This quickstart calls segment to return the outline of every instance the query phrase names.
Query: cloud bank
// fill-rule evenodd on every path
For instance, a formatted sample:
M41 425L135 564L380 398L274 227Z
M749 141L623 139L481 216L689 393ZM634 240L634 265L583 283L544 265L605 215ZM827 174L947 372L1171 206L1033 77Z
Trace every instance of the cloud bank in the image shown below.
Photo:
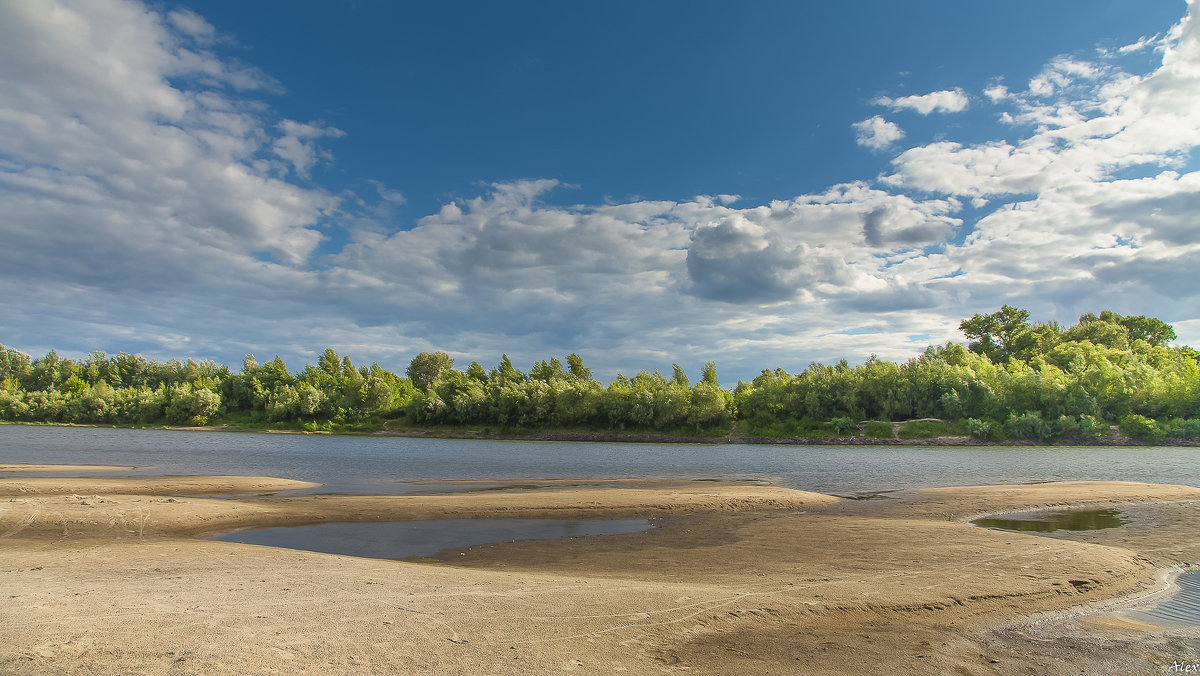
M958 319L1009 302L1069 322L1082 311L1106 308L1176 321L1183 340L1195 342L1200 239L1195 227L1200 181L1189 156L1200 142L1200 34L1191 15L1154 42L1162 64L1141 74L1120 69L1121 53L1055 58L1021 88L992 84L975 99L1002 121L994 140L973 144L948 137L911 140L882 175L753 206L729 195L554 207L547 198L565 191L553 178L495 182L407 225L391 222L386 205L403 203L401 191L364 177L365 194L331 193L309 180L346 132L319 121L281 119L260 97L282 86L265 74L212 52L222 38L200 15L187 11L161 12L130 0L87 2L4 3L0 8L0 203L6 205L0 252L0 340L26 350L123 348L161 356L193 355L237 364L246 352L308 360L326 346L400 370L418 350L435 348L490 363L505 351L519 364L577 350L599 374L717 360L726 381L778 365L797 371L811 360L907 358L929 344L957 338ZM963 111L971 99L963 88L873 102L926 115ZM860 146L882 153L906 136L898 126L876 115L853 125Z

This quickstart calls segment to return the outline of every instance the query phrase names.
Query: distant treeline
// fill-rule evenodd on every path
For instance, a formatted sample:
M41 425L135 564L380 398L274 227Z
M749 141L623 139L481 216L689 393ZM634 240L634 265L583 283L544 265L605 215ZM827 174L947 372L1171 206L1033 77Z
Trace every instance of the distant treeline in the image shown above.
M810 437L838 435L892 438L892 421L940 419L903 427L909 437L961 432L982 439L1080 440L1097 441L1110 437L1114 423L1125 436L1151 442L1200 438L1200 354L1188 346L1167 346L1176 337L1172 327L1156 319L1105 312L1085 315L1072 327L1030 322L1028 311L1006 306L992 314L978 314L959 325L970 344L947 343L899 364L872 357L860 366L812 364L799 374L767 369L752 381L722 389L714 362L707 363L695 384L676 363L668 376L657 371L618 376L606 385L594 379L577 354L536 363L524 373L505 356L490 370L475 362L460 371L445 352L417 354L401 377L377 365L358 366L328 348L314 365L293 374L279 357L262 364L248 355L239 373L211 361L152 361L137 355L94 352L81 362L59 357L54 351L38 359L0 344L0 420L75 423L275 426L309 429L378 429L384 426L466 426L504 431L561 429L650 430L671 434L724 435L734 427L741 436Z

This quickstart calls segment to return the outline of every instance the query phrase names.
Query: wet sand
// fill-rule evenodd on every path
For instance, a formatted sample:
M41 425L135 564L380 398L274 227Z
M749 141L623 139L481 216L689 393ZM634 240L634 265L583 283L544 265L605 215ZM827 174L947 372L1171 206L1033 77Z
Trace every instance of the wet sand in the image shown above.
M1078 482L920 490L865 500L842 499L755 483L664 480L484 482L486 490L417 496L263 496L307 483L258 477L0 478L0 636L0 672L7 674L78 673L543 673L550 672L845 673L886 670L902 673L1163 673L1173 660L1200 662L1200 629L1150 626L1124 618L1114 600L1146 596L1165 587L1171 566L1200 563L1200 488L1113 482ZM659 528L634 534L482 545L448 550L433 562L375 560L204 540L199 535L243 527L310 523L486 517L654 518ZM1122 529L1033 535L982 529L965 522L981 514L1063 506L1119 506L1131 519Z
M127 466L97 465L42 464L29 464L25 463L9 464L0 463L0 473L40 473L63 472L86 472L93 471L98 472L131 470L135 467Z

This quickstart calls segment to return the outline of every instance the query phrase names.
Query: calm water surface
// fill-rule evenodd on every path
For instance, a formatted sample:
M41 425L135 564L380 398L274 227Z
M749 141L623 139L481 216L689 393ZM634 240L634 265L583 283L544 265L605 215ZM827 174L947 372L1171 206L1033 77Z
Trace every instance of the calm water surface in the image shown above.
M400 494L427 491L431 487L407 482L443 479L598 478L649 477L731 480L766 477L786 487L838 494L939 486L1066 480L1127 480L1200 486L1200 449L1172 447L962 447L710 445L493 441L422 439L395 437L347 437L0 425L0 462L129 465L138 469L106 475L221 474L271 476L319 482L324 486L309 492Z
M1179 591L1169 599L1151 610L1145 611L1128 613L1135 619L1144 619L1156 623L1164 623L1180 626L1200 626L1200 571L1193 571L1182 574L1176 581Z
M377 558L429 557L448 549L488 543L535 539L554 539L629 533L647 530L653 525L645 519L602 520L510 519L451 519L407 522L327 523L317 525L244 530L213 536L214 540L299 549L328 553Z
M1073 509L1069 510L1043 511L1011 514L1000 517L990 517L977 519L971 522L981 527L1024 532L1053 532L1059 530L1078 531L1117 528L1127 523L1118 509Z

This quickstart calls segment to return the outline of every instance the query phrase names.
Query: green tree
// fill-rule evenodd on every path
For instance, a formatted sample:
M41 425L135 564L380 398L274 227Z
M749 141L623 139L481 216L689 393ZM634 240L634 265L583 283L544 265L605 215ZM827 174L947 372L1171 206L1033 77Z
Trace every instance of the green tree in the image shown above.
M468 367L466 372L467 376L486 384L488 377L486 370L476 361L472 361Z
M685 388L690 387L690 383L685 371L678 363L672 363L673 374L672 381L675 384Z
M592 380L592 373L590 369L584 367L582 358L577 353L572 353L566 357L568 368L570 373L573 378L584 381L588 381Z
M407 375L417 389L426 393L442 375L452 369L454 361L447 353L439 352L423 352L414 357L407 370Z
M1024 346L1024 338L1031 328L1029 322L1030 313L1026 310L1004 305L999 311L989 314L976 314L960 323L959 329L970 339L969 349L974 352L985 355L994 363L1004 363L1012 357L1015 350Z

